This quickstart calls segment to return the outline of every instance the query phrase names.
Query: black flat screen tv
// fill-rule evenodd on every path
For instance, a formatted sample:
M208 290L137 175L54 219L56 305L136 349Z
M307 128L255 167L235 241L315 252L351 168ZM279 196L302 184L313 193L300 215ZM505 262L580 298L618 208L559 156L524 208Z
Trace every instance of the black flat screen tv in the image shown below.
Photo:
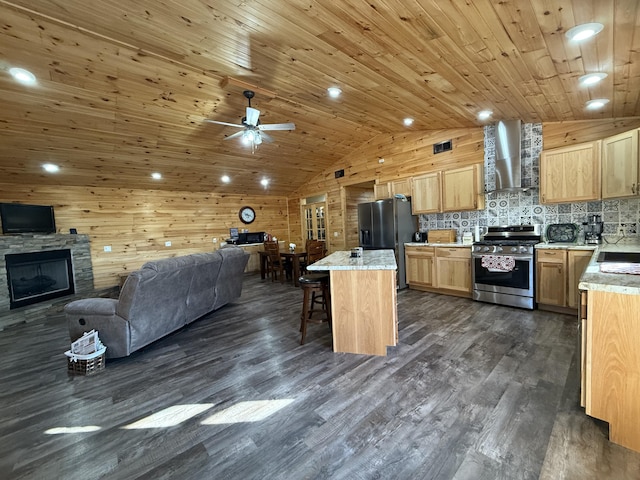
M0 203L0 213L2 228L4 234L30 233L55 233L56 229L53 206L30 205L13 203Z

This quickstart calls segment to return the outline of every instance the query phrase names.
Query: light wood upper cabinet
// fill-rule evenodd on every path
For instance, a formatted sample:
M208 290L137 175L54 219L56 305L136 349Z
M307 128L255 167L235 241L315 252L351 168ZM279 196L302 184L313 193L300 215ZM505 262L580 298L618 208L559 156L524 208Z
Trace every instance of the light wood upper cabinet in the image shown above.
M374 196L376 200L390 198L397 194L401 194L407 196L407 197L412 195L412 178L408 178L400 179L388 182L374 184Z
M440 179L441 175L440 171L431 173L419 176L413 178L412 193L412 213L415 214L424 213L422 214L441 212Z
M482 186L482 167L478 164L470 166L442 171L442 211L457 211L472 210L484 208L484 194Z
M412 210L414 214L422 214L450 211L460 211L480 209L484 208L484 195L482 165L475 164L465 167L435 172L419 176L413 177L412 196Z
M411 196L412 192L412 178L403 178L405 179L400 179L390 182L390 190L391 196L398 194L401 194L407 196Z
M540 160L540 195L541 203L562 203L593 200L600 199L601 141L595 141L541 152Z
M640 189L638 185L638 165L639 161L638 152L638 131L637 129L607 138L602 141L602 198L616 198L636 196L640 193Z
M383 183L378 183L374 184L374 196L375 200L390 198L391 197L390 190L390 185L387 181Z

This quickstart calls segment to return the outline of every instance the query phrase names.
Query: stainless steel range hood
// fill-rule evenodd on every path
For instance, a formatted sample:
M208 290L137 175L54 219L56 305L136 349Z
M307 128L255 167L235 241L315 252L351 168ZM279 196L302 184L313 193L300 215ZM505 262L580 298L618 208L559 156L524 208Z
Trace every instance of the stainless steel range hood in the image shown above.
M495 149L496 153L495 166L495 190L492 192L519 192L528 190L529 187L522 187L521 154L521 120L510 120L508 121L501 121L496 124L495 135Z

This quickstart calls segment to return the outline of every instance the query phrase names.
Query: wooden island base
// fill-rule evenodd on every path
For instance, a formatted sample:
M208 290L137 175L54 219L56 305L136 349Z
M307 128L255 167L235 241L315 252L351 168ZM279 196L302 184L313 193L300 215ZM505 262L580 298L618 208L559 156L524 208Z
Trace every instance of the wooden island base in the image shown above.
M378 355L387 355L387 346L395 346L397 341L396 274L395 270L333 270L330 272L333 344L334 351L339 352Z
M388 346L396 346L398 337L396 277L397 267L393 250L364 250L362 257L352 258L350 252L338 251L308 266L307 269L313 271L328 271L330 275L333 350L337 352L386 356Z

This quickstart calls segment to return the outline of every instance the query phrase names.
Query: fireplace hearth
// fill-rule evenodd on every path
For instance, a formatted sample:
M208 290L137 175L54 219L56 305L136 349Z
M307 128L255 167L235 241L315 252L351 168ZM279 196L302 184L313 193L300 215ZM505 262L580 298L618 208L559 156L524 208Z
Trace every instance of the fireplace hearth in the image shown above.
M56 297L83 295L93 292L93 271L91 259L89 236L84 234L21 234L19 235L0 235L0 328L19 321L23 314L31 309L40 309L61 300ZM18 272L12 272L10 281L7 266L7 257L10 264L15 254L43 254L50 255L52 251L70 251L70 261L65 252L63 261L59 256L44 259L44 263L25 264ZM25 301L29 296L34 302ZM54 274L53 267L60 272ZM27 257L27 263L34 260ZM65 266L60 268L62 260ZM17 298L11 299L11 295Z
M17 308L50 299L68 295L75 293L71 250L58 250L11 254L5 255L6 268L9 291L10 309Z

